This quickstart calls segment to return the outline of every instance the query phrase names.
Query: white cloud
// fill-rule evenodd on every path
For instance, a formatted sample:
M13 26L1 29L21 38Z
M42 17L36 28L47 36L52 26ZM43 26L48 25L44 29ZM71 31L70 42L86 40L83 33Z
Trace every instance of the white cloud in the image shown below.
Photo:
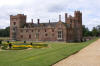
M5 27L9 26L10 21L9 20L9 15L14 15L19 13L24 14L26 14L28 16L27 20L28 18L27 22L28 20L29 22L32 17L35 21L36 23L36 19L39 18L40 18L42 22L48 22L49 19L54 22L54 21L58 21L58 15L61 14L62 14L62 19L64 22L64 13L66 12L72 15L74 14L72 13L76 10L78 10L82 11L83 15L83 24L84 24L91 29L93 27L100 24L100 19L99 21L100 15L100 3L99 5L100 1L100 0L94 0L96 1L92 0L0 0L0 24L1 28L2 26Z

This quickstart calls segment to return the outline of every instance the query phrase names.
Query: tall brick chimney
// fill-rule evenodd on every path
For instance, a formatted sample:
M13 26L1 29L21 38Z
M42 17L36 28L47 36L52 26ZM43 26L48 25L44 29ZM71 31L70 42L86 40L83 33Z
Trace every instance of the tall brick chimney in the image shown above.
M38 24L40 24L40 19L37 19Z
M61 22L61 15L59 15L59 22Z
M33 19L31 19L32 24L33 23Z
M50 25L50 21L49 19L49 23Z
M67 13L65 13L65 24L67 21Z

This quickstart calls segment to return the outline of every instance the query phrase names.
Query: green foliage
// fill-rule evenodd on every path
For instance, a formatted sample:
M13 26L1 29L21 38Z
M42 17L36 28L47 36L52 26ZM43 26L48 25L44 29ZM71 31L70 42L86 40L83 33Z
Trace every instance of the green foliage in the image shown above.
M92 34L93 36L97 36L98 32L99 31L95 28L97 27L93 27Z
M60 60L69 56L79 51L83 48L85 47L96 40L97 40L96 38L95 40L91 40L86 42L80 43L71 43L57 42L49 42L45 43L50 45L50 47L42 49L35 49L35 48L28 50L18 50L4 51L0 51L0 66L50 66L58 61L60 61Z
M99 25L95 27L93 27L92 31L91 31L83 25L83 37L93 36L97 37L100 36L100 26Z
M6 27L6 29L0 29L0 37L9 37L10 31L10 27Z
M10 41L7 41L7 43L10 43Z
M83 36L86 37L91 36L91 31L89 31L89 29L84 26L86 25L83 25Z
M8 46L8 44L3 44L2 47L3 50L7 50Z
M2 44L2 40L0 40L0 46Z
M26 41L23 42L26 43Z

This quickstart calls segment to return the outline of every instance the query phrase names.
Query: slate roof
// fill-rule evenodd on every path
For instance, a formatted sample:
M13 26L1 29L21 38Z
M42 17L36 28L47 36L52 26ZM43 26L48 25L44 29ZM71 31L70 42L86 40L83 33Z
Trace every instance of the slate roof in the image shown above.
M33 23L27 23L23 26L26 27L38 27L42 26L46 27L50 25L51 27L55 27L58 22L52 22L48 23L39 23L41 24Z

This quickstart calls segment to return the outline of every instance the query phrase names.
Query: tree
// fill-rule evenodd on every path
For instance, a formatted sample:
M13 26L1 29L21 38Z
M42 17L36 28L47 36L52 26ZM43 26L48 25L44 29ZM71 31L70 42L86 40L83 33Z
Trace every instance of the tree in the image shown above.
M6 27L5 29L0 29L0 37L9 37L10 31L10 27Z
M90 32L91 33L88 28L85 27L85 25L83 25L83 37L84 37L90 36Z
M96 27L93 27L92 34L94 36L98 36L98 31Z

